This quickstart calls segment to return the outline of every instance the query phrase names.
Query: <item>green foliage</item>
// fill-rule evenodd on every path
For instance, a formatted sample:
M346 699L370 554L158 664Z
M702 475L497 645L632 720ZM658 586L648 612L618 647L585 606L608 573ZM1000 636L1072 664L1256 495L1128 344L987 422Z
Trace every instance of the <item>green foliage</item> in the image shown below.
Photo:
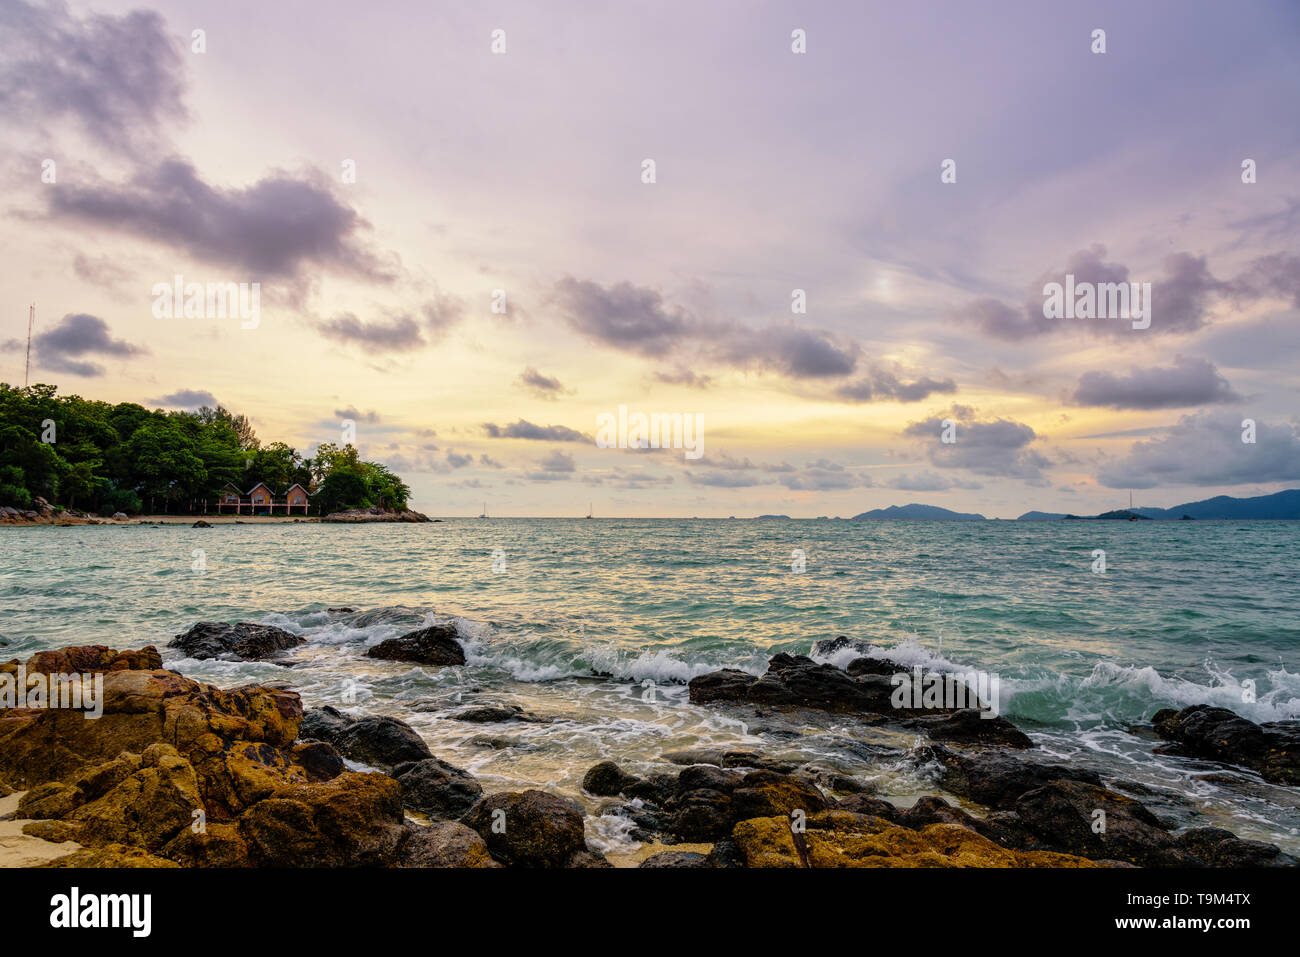
M85 509L105 515L151 511L201 512L205 501L217 499L228 482L244 492L263 481L279 496L296 482L312 492L312 507L327 511L370 507L405 508L410 491L402 480L381 464L360 461L355 447L324 443L309 460L281 441L262 446L246 416L204 406L196 413L147 409L135 403L114 404L71 396L58 397L55 385L38 384L22 390L0 382L0 504L29 509L37 496L57 507Z

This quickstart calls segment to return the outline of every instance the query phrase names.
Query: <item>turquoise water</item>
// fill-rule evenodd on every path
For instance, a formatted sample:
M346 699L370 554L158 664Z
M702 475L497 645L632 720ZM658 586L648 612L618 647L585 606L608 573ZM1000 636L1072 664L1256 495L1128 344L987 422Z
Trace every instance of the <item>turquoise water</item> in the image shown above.
M255 620L278 624L308 637L291 670L263 663L167 661L188 675L225 685L250 680L287 680L315 703L399 714L420 729L440 756L475 770L490 785L542 784L575 791L587 766L608 757L649 771L665 750L701 744L740 744L836 766L902 802L927 789L927 771L902 759L868 760L868 750L914 744L830 718L808 727L758 728L686 701L685 680L724 665L760 672L775 651L807 653L815 640L843 634L874 643L891 657L941 668L986 670L1001 677L1000 709L1052 753L1098 767L1108 776L1156 790L1155 809L1187 822L1216 823L1296 848L1300 826L1295 790L1266 786L1248 774L1206 777L1213 765L1150 755L1151 744L1124 731L1159 708L1213 702L1259 721L1300 717L1300 527L1293 523L1185 522L969 523L716 520L489 520L384 526L259 525L0 529L0 626L7 658L69 643L162 644L198 620ZM467 668L439 671L363 659L364 647L426 621L455 620L471 655ZM514 702L555 721L542 725L470 726L447 717L459 706ZM589 823L605 846L623 848L617 824ZM369 616L328 614L331 605L381 611ZM1093 573L1095 549L1106 550L1106 574ZM806 572L792 571L796 548L806 555Z

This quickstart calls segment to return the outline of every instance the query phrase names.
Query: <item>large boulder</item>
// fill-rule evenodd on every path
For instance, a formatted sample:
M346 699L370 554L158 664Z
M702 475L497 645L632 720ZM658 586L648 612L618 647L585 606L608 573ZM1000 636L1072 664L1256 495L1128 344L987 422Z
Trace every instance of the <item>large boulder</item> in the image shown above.
M1022 794L1057 780L1076 780L1099 786L1103 782L1095 772L1060 764L1028 761L1002 751L982 750L975 752L959 751L938 744L921 753L920 757L936 761L940 769L939 781L944 790L992 808L1011 809Z
M1275 845L1259 841L1242 839L1223 829L1206 827L1193 829L1178 835L1176 839L1177 845L1201 860L1208 866L1234 868L1257 867L1300 867L1300 859L1284 853Z
M1268 782L1300 786L1300 722L1292 721L1257 724L1227 709L1197 704L1179 711L1164 708L1155 714L1152 721L1156 733L1172 743L1160 750L1169 753L1204 758L1224 763L1243 766L1256 771Z
M464 817L463 822L483 838L494 858L508 865L538 868L558 868L586 862L582 855L590 854L585 842L582 807L573 800L538 790L528 790L523 792L499 792L482 798Z
M464 651L458 640L455 628L441 625L433 625L397 637L384 640L367 650L367 657L378 659L438 666L463 665L466 661Z
M486 843L478 833L465 825L454 821L439 821L427 827L409 825L410 835L403 849L400 860L401 866L427 868L498 868L502 866L491 857Z
M199 622L185 632L174 637L168 646L180 649L189 657L198 659L229 658L240 660L264 660L282 651L305 643L305 638L274 626L245 622L232 624L219 622Z
M872 666L850 672L828 663L819 663L808 657L781 653L770 658L766 672L759 678L735 669L724 669L695 677L688 683L690 700L696 704L726 702L765 707L795 708L873 716L876 721L886 718L917 718L933 723L936 736L987 743L1018 742L1022 737L1004 718L982 718L984 726L976 730L962 715L965 710L980 716L985 706L955 675L933 672L906 672L891 663L866 659ZM907 701L893 676L897 670L907 675L913 700ZM954 717L954 721L943 723L941 717ZM933 691L934 704L928 702Z
M934 714L911 718L905 722L907 727L923 731L931 740L982 746L998 746L1026 749L1034 747L1032 739L1004 717L973 709L964 709L942 714Z
M950 824L932 824L919 830L893 824L879 817L830 810L809 816L802 829L794 829L790 817L755 818L736 824L729 846L745 866L787 868L866 867L949 868L959 867L1092 867L1094 863L1076 856L1040 851L1017 851L1004 848L966 828Z
M434 818L446 820L458 819L481 799L484 791L478 781L469 773L434 757L397 765L392 773L400 785L403 807L424 813Z
M82 712L65 709L36 709L0 711L0 776L16 787L25 789L49 781L66 780L87 769L102 765L125 753L139 754L154 743L168 743L197 767L205 755L224 754L237 742L282 751L292 748L303 714L298 694L284 689L256 686L222 690L161 669L137 670L120 669L103 672L102 717L89 720ZM63 649L71 662L83 654L77 649ZM285 762L294 764L291 754Z
M258 866L305 867L384 866L396 864L409 834L403 818L399 784L384 774L346 772L329 782L289 787L249 808L239 819L239 832L247 847L250 860Z
M616 796L638 783L640 779L625 771L612 761L603 761L588 770L583 778L582 787L587 793L598 796Z
M1139 802L1105 788L1079 781L1059 780L1021 794L1014 805L1018 817L1044 844L1062 852L1091 858L1126 862L1146 867L1195 866L1201 863L1195 856L1179 846L1169 832L1169 827Z
M639 863L638 867L647 869L688 868L708 868L713 866L707 855L698 852L678 851L669 850L656 853L646 858Z
M402 764L421 761L434 757L418 733L407 723L389 716L375 716L355 717L330 706L308 710L304 715L300 734L303 739L327 742L345 757L358 763L388 771Z
M24 665L28 674L92 674L128 670L153 670L162 668L161 656L155 647L150 645L138 650L126 650L120 651L101 645L77 646L36 652ZM12 670L9 666L16 665L16 660L7 666L0 666L0 670Z

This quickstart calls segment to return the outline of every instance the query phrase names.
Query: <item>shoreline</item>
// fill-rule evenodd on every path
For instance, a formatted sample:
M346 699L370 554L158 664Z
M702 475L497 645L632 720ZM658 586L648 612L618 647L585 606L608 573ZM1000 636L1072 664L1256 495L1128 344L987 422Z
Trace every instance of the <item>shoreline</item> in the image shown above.
M186 516L161 514L163 515L143 515L122 519L70 516L58 517L54 516L16 519L0 519L0 528L48 526L64 527L79 526L112 526L121 527L141 525L167 525L192 527L201 520L211 525L258 524L319 524L323 520L317 516L267 516L203 515Z
M899 759L934 763L938 776L910 800L889 799L848 772L763 749L695 747L669 736L653 766L629 762L616 743L605 743L577 786L492 785L436 756L418 730L397 716L305 704L291 685L279 681L220 689L165 667L155 646L119 652L104 646L71 646L37 653L26 664L27 672L103 674L107 726L55 708L0 712L9 731L0 742L0 771L10 792L0 814L21 814L0 831L0 865L33 866L88 849L75 860L91 866L120 866L130 857L145 866L626 867L1185 867L1300 866L1276 845L1241 837L1204 819L1180 826L1162 821L1146 806L1153 794L1069 762L1057 763L1010 720L987 716L964 699L941 704L897 703L892 677L908 669L889 659L860 656L841 667L802 655L776 654L762 676L727 668L699 675L689 681L689 705L733 719L771 721L790 711L921 739L862 759L868 769ZM1300 733L1257 726L1225 709L1200 705L1159 711L1133 733L1160 738L1166 753L1251 771L1282 787L1300 785ZM308 641L271 625L198 623L170 643L188 658L278 662ZM426 668L455 669L468 661L455 628L433 624L368 647L361 657ZM549 720L517 709L479 706L452 718L497 727ZM859 650L853 639L819 641L820 653ZM344 830L286 823L334 819L346 807ZM1250 759L1240 744L1267 735L1269 749ZM634 847L601 843L614 823ZM1105 808L1108 826L1097 832L1090 815ZM501 815L524 826L501 832L494 825ZM1209 722L1219 727L1206 743L1198 734ZM191 811L207 828L191 830ZM51 734L63 747L50 754Z

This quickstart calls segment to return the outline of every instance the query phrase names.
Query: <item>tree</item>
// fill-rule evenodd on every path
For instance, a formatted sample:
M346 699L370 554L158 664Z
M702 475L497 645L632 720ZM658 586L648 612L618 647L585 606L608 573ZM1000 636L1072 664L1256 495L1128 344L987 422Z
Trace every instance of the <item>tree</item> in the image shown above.
M40 384L21 389L0 382L0 504L27 509L38 495L56 506L90 508L103 514L139 512L146 500L151 510L159 499L164 509L199 510L229 482L244 490L263 480L278 494L297 482L312 491L314 502L327 511L368 507L405 508L410 491L402 479L381 463L360 461L356 447L322 443L312 459L304 459L287 443L273 442L263 448L246 416L204 406L198 412L150 410L136 403L111 404L74 395L59 397L54 385Z

